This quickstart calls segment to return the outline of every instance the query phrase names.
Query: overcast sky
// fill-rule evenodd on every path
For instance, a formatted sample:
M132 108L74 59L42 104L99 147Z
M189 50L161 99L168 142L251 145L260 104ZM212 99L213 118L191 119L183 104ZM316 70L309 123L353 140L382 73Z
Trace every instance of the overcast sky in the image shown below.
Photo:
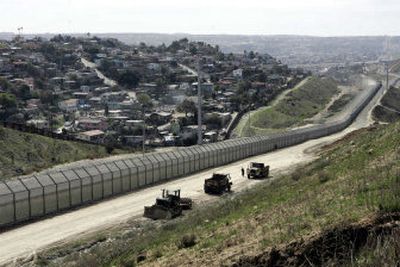
M201 34L293 34L327 36L350 35L400 35L400 0L201 0L195 1L187 0L41 0L0 0L0 31L16 32L19 26L24 26L24 33L68 33L89 32L93 33L116 32L190 33Z

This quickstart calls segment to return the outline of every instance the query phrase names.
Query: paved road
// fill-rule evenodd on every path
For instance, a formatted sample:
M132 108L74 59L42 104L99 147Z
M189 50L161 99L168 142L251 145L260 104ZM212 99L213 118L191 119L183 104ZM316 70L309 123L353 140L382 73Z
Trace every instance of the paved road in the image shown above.
M85 66L89 68L94 69L98 77L103 80L103 83L108 86L113 87L118 85L117 82L105 76L102 72L98 70L96 64L83 58L81 58L81 61L84 65Z
M250 180L240 177L240 168L245 166L251 161L260 161L271 165L271 174L276 177L281 173L292 170L297 165L312 161L316 156L313 152L317 147L337 140L353 130L367 126L372 123L370 111L379 100L382 94L378 93L353 124L342 132L329 136L313 140L291 147L251 158L209 170L161 185L148 188L74 211L37 222L0 234L0 264L5 264L17 258L26 256L58 243L75 239L87 234L113 226L132 218L141 216L143 212L143 206L152 204L156 196L160 194L162 188L181 188L183 196L192 197L196 202L216 198L203 193L203 184L204 178L209 176L214 172L221 172L230 173L233 181L233 190L238 191L255 185L263 181Z

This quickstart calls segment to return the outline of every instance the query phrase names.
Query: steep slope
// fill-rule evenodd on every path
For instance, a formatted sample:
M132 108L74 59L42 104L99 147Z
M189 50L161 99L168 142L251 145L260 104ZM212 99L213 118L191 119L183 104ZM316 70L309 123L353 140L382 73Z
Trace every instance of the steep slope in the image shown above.
M252 135L257 134L261 134L271 132L278 130L305 124L307 119L311 118L326 107L334 95L339 92L338 86L334 80L330 78L311 77L302 83L272 106L260 109L252 113L250 121L252 127L249 127L249 121L246 122L246 125L242 125L241 136L248 136L250 131Z
M27 174L54 166L60 164L90 158L97 158L109 156L105 148L101 146L69 141L64 141L38 135L26 133L6 128L0 127L0 180L4 180L18 175ZM116 150L112 153L124 153L120 150Z
M373 111L372 113L375 119L380 121L383 122L394 122L399 120L400 118L400 88L393 87L389 87L391 88L386 92L381 101L380 105L376 106Z

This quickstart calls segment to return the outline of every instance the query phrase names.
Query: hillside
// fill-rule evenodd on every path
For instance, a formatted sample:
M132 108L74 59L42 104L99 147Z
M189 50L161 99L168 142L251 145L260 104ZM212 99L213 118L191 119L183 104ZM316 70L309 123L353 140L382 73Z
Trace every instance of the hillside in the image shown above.
M244 125L238 125L243 128L234 130L241 136L248 136L251 130L251 135L258 134L263 134L290 127L300 126L306 123L305 120L311 118L325 108L335 94L339 91L338 86L334 80L329 78L325 78L311 77L293 90L288 93L284 98L279 100L275 105L260 109L252 113L250 121L251 121L251 126L249 130L248 119Z
M113 230L73 244L69 246L51 250L38 256L37 263L47 263L51 265L96 266L137 266L180 266L278 266L299 265L330 266L346 265L359 266L396 266L400 259L399 255L400 241L398 237L400 214L400 181L398 177L400 169L400 135L400 123L375 126L352 133L334 144L324 147L320 159L306 166L299 168L295 173L279 177L233 197L228 195L212 206L200 206L182 218L164 223L150 223L146 225L137 221L130 222L119 230Z
M383 122L394 122L399 120L400 118L400 88L392 87L385 93L381 101L381 104L375 107L372 113L375 119L380 121Z
M128 44L137 44L144 42L150 45L160 45L164 42L167 46L177 39L186 38L196 41L201 41L215 45L219 45L224 52L242 53L245 50L249 51L252 50L262 53L267 53L281 60L286 64L293 66L298 66L311 64L332 63L340 63L351 62L363 60L373 61L378 59L382 54L382 50L385 46L387 42L387 36L360 36L338 37L325 37L290 35L236 35L216 34L212 35L172 34L142 33L91 33L102 38L107 37L116 38ZM391 55L395 57L400 55L399 36L393 36L391 44ZM50 39L56 34L25 34L25 38L32 38L35 36ZM12 33L0 33L0 39L5 39L9 40L16 36ZM74 34L74 36L86 36L86 32L81 34Z
M30 134L6 128L0 127L0 180L4 180L16 176L30 173L51 167L60 164L90 158L97 158L109 156L105 148L106 147L82 143L59 140L34 134ZM116 150L112 152L118 154L125 152L120 150Z

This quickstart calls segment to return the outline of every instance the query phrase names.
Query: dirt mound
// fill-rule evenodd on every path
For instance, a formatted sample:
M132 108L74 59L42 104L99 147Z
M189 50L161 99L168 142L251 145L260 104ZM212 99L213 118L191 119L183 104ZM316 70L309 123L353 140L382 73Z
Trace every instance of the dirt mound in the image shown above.
M362 248L379 237L391 235L395 232L400 236L400 213L379 214L373 218L356 224L352 224L345 226L339 226L304 240L295 241L287 245L280 248L274 248L254 256L244 256L231 266L233 267L256 266L326 266L344 263Z

